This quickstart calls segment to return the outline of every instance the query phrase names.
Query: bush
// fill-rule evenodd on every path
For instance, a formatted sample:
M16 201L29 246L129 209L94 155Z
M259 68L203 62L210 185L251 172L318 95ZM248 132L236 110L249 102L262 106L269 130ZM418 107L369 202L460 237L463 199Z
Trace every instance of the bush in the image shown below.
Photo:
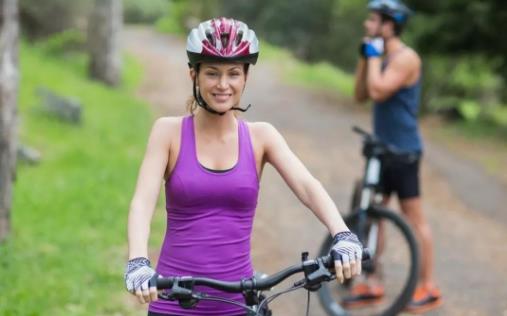
M168 9L169 4L169 0L123 0L124 18L125 22L130 23L152 23L164 16Z
M168 7L167 14L156 22L156 26L159 31L167 33L180 34L185 34L192 28L196 26L199 22L223 15L227 15L225 11L221 9L219 0L208 0L204 1L200 0L171 0Z
M43 41L41 41L36 45L45 53L51 55L60 55L69 53L74 52L84 51L86 47L86 37L84 33L78 30L74 29L70 29L57 33L53 34Z
M485 121L488 123L491 123L496 126L499 126L504 132L507 136L507 105L496 105L496 106L489 108L484 114Z
M424 71L423 76L424 80L423 109L426 112L442 113L449 118L469 120L475 120L484 115L493 107L500 102L500 94L504 84L502 78L493 72L495 65L495 61L486 59L485 57L477 55L471 55L467 56L458 56L453 58L438 56L433 56L429 57L424 60Z
M34 39L42 37L46 37L52 34L61 32L67 29L72 28L83 29L86 25L86 20L89 14L93 4L92 0L69 1L67 0L19 0L20 19L23 32L30 38Z

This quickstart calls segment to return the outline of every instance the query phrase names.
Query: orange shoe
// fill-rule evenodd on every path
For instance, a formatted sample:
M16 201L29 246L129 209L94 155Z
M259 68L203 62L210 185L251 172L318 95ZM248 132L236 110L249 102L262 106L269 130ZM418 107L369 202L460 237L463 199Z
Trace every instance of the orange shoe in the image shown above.
M420 314L434 309L442 305L443 301L441 296L441 292L437 288L429 289L425 287L420 286L417 287L411 300L406 306L404 311L409 313L416 314Z
M372 305L379 304L382 300L384 296L384 287L381 285L375 285L364 283L359 283L354 285L349 296L343 298L342 302L342 306L349 309L352 308L357 308L366 307Z

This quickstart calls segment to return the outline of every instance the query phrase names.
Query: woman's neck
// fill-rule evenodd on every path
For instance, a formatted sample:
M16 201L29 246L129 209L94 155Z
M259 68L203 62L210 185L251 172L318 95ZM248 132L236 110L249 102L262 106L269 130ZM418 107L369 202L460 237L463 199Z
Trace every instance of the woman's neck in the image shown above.
M228 134L232 132L236 132L237 128L237 121L233 111L228 111L223 115L219 115L213 114L201 109L200 108L194 116L194 121L197 129L203 132L207 135L214 138L221 138Z

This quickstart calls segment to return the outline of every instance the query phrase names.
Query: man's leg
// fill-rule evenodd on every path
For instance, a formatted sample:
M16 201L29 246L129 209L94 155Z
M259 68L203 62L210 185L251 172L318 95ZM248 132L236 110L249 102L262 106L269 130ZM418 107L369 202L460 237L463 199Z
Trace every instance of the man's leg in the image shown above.
M429 288L433 288L435 286L433 276L433 243L431 229L423 212L422 205L420 196L406 199L400 200L400 206L402 211L413 228L415 234L420 246L420 252L421 258L420 267L421 265L420 274L419 285Z
M414 313L423 313L440 306L442 302L440 292L435 284L433 276L433 243L431 229L422 208L422 203L420 195L420 180L419 176L420 160L417 160L411 163L400 164L399 168L397 191L401 210L410 224L418 241L420 252L420 274L418 284L410 302L406 305L406 311Z
M419 281L411 300L405 308L406 312L417 314L421 314L439 307L442 303L441 293L435 284L433 276L433 243L431 230L423 211L420 197L413 197L411 198L400 199L400 206L408 221L410 223L419 242L420 253L421 257L420 265L421 265Z

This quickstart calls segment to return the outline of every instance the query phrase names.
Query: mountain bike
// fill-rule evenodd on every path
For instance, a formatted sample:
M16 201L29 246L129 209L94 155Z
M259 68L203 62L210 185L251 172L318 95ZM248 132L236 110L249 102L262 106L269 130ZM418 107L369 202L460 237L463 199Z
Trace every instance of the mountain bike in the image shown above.
M362 136L363 143L362 154L366 159L365 171L361 180L355 183L351 201L350 213L343 218L350 230L357 234L362 243L369 249L372 259L369 264L364 264L363 271L367 282L369 276L380 277L380 282L384 287L384 298L377 304L362 308L346 309L342 306L340 299L349 293L353 284L349 281L341 285L333 284L323 284L318 293L321 304L330 316L359 315L380 315L385 316L398 314L405 306L410 299L416 287L419 270L419 255L417 242L411 229L404 219L392 210L382 205L381 182L382 165L391 163L395 161L409 161L415 157L399 151L395 147L385 144L370 134L358 127L353 127L353 131ZM327 237L322 244L320 254L325 253L332 243L332 239Z
M209 278L187 276L179 277L162 277L155 275L150 281L150 286L155 286L159 292L158 297L163 300L177 301L182 308L191 309L202 300L219 301L239 306L245 309L246 316L272 316L272 311L268 308L268 304L281 295L303 288L308 290L308 296L306 316L309 312L310 292L317 291L323 283L328 282L336 278L334 270L334 261L330 255L321 256L315 259L308 259L308 252L303 252L301 258L301 263L282 270L270 276L262 275L254 275L253 277L235 282L217 280ZM205 286L231 293L242 293L245 300L245 303L206 294L195 291L193 286ZM302 272L304 277L285 290L266 297L263 291L268 291L289 277ZM370 257L368 249L363 250L363 262L367 262Z

